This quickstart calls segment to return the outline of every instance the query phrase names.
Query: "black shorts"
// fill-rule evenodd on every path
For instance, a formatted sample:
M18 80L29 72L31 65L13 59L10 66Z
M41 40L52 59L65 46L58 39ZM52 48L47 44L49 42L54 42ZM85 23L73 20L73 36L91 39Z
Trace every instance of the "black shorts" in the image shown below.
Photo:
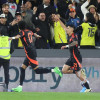
M79 71L81 69L82 65L81 66L82 61L82 58L76 60L75 58L71 57L66 61L65 65L67 65L71 67L69 68L76 70L74 71Z
M27 66L28 68L29 64L34 70L36 69L38 65L38 60L37 62L36 57L32 58L30 58L26 57L24 60L23 64Z

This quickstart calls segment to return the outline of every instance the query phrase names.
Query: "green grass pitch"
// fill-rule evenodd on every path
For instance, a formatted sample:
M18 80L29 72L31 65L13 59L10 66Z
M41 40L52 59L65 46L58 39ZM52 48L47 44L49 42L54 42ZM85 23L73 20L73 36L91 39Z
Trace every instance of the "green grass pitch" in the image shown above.
M100 93L92 93L94 92L90 93L81 93L69 92L71 93L67 92L18 92L20 93L16 92L0 92L0 100L100 100Z

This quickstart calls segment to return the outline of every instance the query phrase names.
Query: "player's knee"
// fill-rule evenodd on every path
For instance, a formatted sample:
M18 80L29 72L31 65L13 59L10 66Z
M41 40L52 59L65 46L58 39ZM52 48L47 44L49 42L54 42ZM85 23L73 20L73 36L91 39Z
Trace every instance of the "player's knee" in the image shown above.
M63 69L62 68L62 73L65 74L67 73L67 71Z
M21 68L25 69L24 70L28 67L25 65L23 63Z

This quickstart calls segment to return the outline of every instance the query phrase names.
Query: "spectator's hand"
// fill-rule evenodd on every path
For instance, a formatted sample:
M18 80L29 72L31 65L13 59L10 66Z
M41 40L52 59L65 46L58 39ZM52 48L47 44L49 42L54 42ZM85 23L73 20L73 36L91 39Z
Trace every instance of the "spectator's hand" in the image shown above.
M100 3L100 0L97 0L98 3Z
M36 14L37 8L38 7L33 7L33 14Z
M98 14L99 18L100 21L100 14Z
M99 18L98 14L95 12L94 17L96 20L97 23L99 19Z
M90 4L90 0L86 0L89 2Z
M36 28L36 32L39 32L40 30L40 28Z
M15 19L9 24L13 26L14 25L18 23L17 19Z
M69 4L68 7L68 9L71 9L72 8L72 4Z

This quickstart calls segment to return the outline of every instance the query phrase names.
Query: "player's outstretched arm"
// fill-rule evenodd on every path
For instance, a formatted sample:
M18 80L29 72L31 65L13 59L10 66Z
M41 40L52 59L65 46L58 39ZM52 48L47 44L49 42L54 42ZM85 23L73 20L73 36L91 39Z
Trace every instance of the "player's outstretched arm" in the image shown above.
M16 37L9 37L9 40L18 39L22 36L19 35L14 36Z
M35 32L34 35L36 38L41 38L41 36L36 34Z
M62 46L61 49L62 50L69 47L69 45L65 45L67 46Z

